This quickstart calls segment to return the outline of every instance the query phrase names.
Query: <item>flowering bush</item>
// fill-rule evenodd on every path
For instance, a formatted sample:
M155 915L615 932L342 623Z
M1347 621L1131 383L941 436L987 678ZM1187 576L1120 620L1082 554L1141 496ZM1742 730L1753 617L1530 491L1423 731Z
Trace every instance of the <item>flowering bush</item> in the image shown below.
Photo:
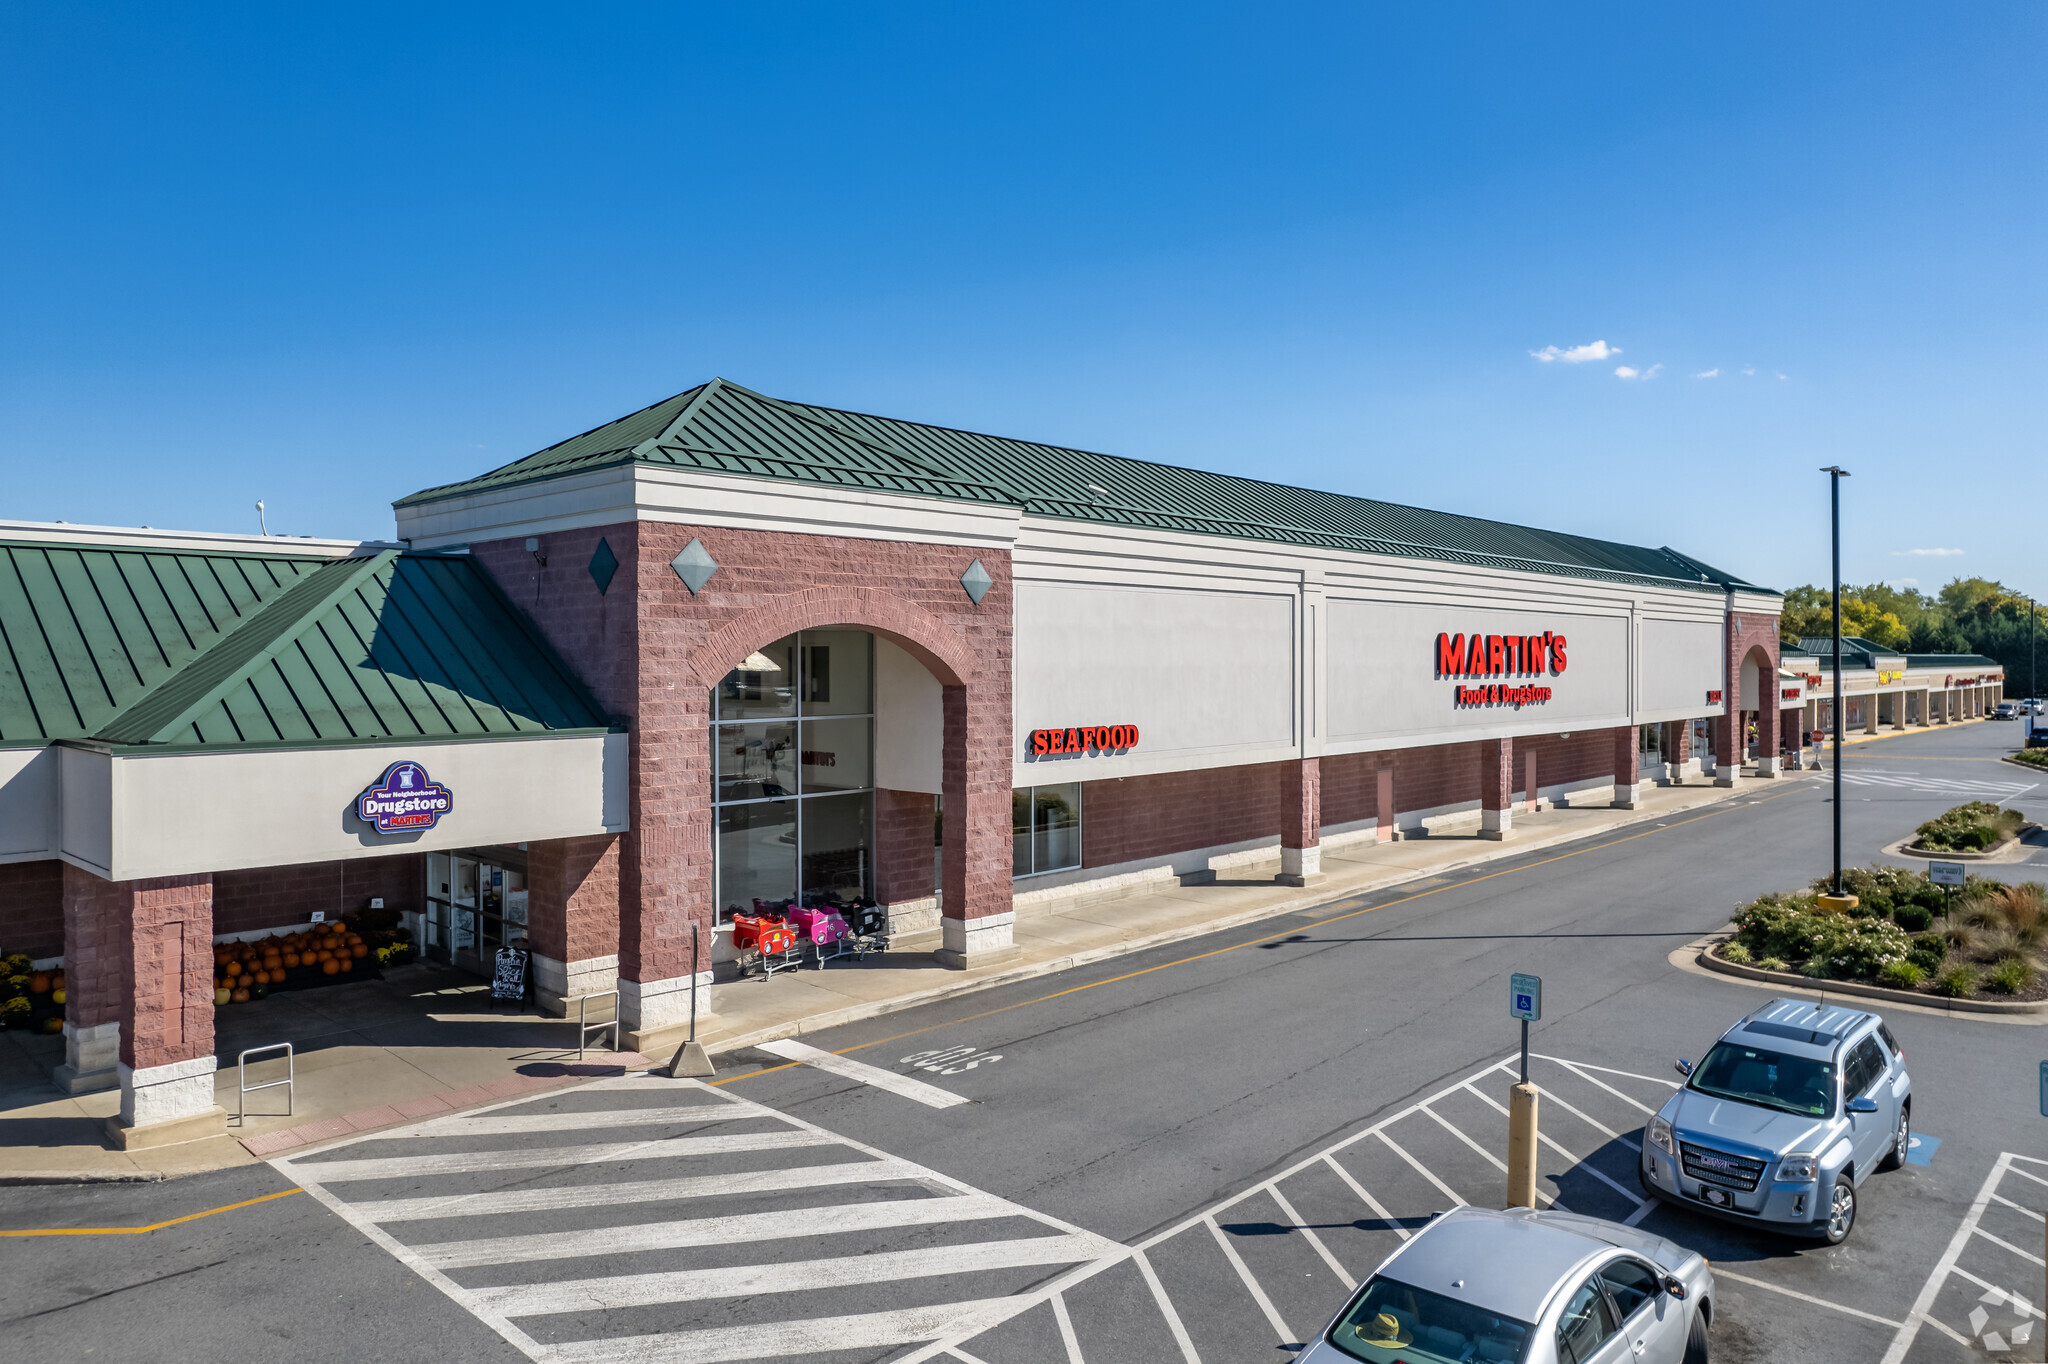
M1735 939L1753 958L1780 958L1794 963L1806 974L1820 978L1871 979L1890 962L1905 960L1914 945L1908 934L1885 917L1855 917L1818 909L1813 894L1774 895L1761 897L1736 915L1737 933Z

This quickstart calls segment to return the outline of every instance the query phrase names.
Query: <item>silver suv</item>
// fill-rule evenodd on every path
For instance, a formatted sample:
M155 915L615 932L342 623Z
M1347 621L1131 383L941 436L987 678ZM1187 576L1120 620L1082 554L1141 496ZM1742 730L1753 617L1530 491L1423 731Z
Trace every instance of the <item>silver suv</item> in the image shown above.
M1855 1225L1858 1191L1873 1172L1899 1168L1908 1151L1911 1087L1901 1048L1877 1014L1782 998L1747 1016L1728 1029L1697 1067L1682 1059L1676 1065L1688 1082L1647 1123L1639 1175L1647 1194L1719 1216L1840 1243Z

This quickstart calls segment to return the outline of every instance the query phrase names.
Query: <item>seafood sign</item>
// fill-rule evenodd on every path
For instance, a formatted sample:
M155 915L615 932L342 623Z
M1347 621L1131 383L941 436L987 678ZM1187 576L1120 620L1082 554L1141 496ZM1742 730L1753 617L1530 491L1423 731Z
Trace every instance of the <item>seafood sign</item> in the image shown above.
M411 832L432 829L453 807L452 792L446 787L432 781L422 766L413 761L400 761L387 768L382 777L359 795L356 806L359 817L382 833Z

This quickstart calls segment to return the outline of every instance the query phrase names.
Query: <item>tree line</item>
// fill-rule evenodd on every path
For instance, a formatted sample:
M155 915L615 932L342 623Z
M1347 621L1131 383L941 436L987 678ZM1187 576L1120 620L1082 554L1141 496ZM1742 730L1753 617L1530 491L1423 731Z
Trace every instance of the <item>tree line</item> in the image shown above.
M1913 588L1880 583L1843 588L1842 632L1903 653L1969 653L1987 656L2005 667L2008 693L2016 695L2033 682L2029 660L2048 667L2048 613L1998 582L1979 578L1957 578L1931 596ZM1803 586L1786 591L1780 631L1786 641L1832 636L1832 593L1816 586Z

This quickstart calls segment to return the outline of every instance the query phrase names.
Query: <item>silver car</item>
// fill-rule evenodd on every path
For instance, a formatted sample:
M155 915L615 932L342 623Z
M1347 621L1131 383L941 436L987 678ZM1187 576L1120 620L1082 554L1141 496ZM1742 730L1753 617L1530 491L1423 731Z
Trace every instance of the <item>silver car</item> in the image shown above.
M1849 1235L1857 1214L1858 1192L1873 1173L1900 1167L1910 1143L1911 1086L1901 1047L1877 1014L1780 998L1729 1028L1697 1067L1682 1059L1676 1065L1688 1081L1646 1124L1640 1175L1647 1194L1709 1214L1839 1243Z
M1707 1364L1714 1284L1705 1259L1662 1238L1618 1224L1568 1213L1462 1207L1438 1215L1380 1265L1322 1333L1297 1358L1297 1364Z

